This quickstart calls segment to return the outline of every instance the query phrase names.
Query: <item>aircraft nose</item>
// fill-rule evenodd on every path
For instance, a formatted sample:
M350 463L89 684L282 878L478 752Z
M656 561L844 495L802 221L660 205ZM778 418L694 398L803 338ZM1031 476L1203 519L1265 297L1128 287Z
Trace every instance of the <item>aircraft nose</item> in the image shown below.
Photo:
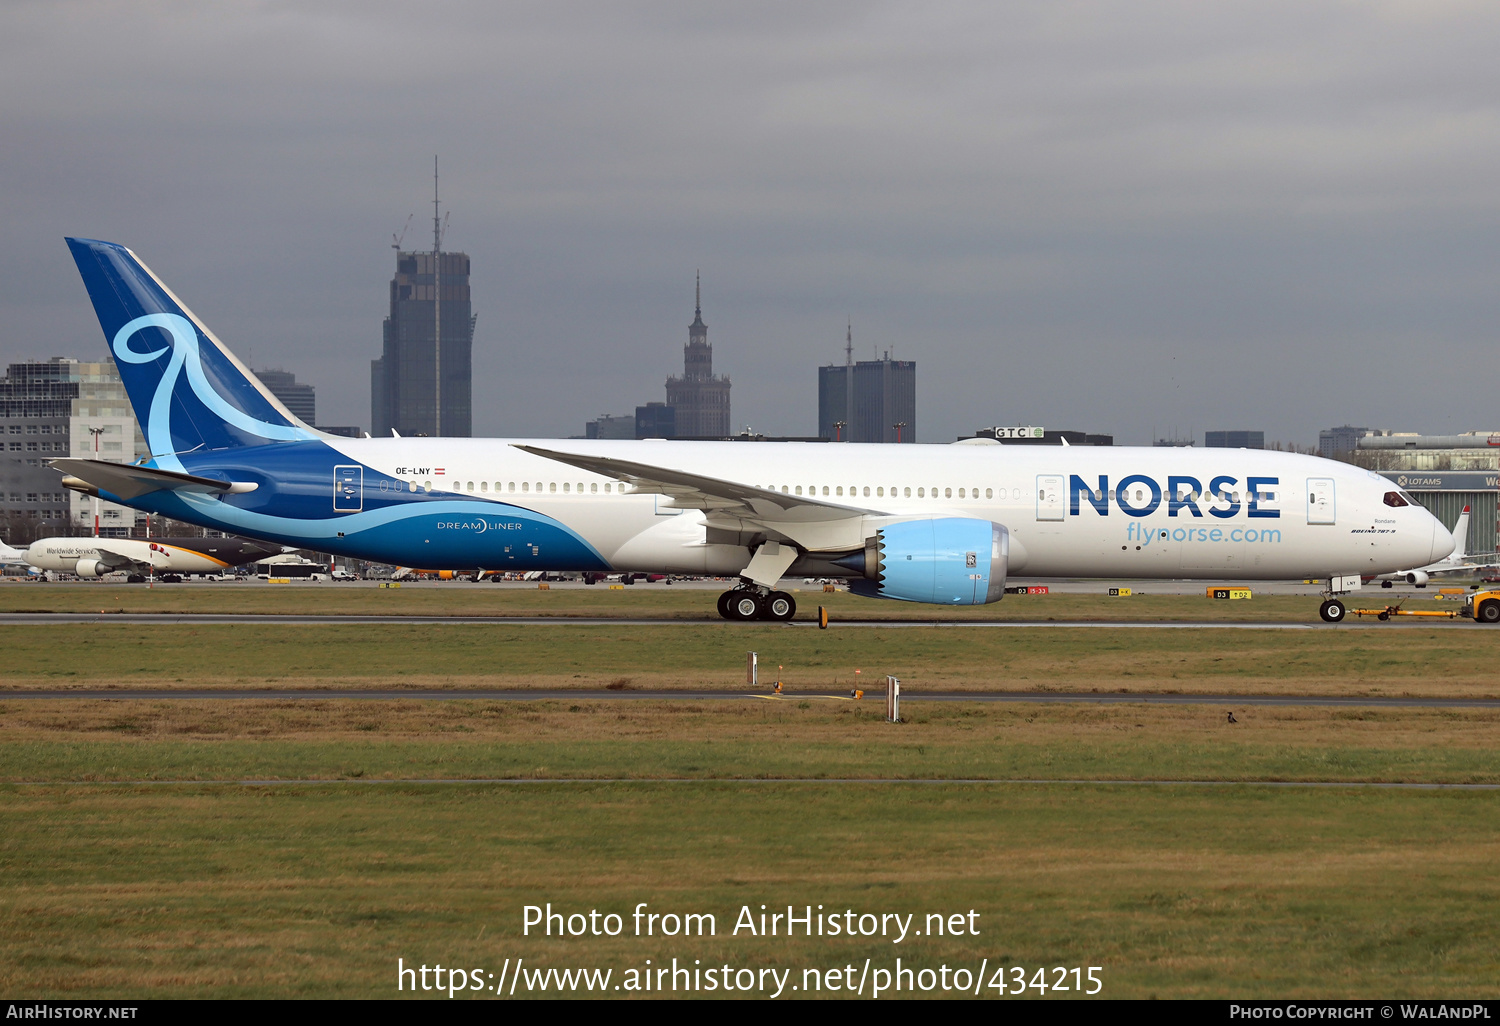
M1453 552L1455 548L1454 540L1450 532L1446 531L1441 522L1429 513L1429 518L1432 522L1431 550L1427 563L1434 563L1445 558Z

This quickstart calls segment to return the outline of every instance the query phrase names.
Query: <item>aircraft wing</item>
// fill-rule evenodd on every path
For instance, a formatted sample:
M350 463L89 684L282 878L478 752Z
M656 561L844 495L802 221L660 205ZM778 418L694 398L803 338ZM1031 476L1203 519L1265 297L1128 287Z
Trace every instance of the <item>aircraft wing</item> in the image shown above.
M217 495L238 494L255 490L259 485L252 482L229 482L131 464L122 464L99 460L71 458L51 460L49 465L65 474L63 481L65 487L87 493L106 491L126 501L154 491L166 490L192 492Z
M1482 557L1475 561L1443 567L1428 572L1433 575L1442 574L1470 574L1489 569L1498 565L1494 559Z
M111 551L99 546L95 546L99 554L98 562L104 565L108 570L114 571L128 568L135 569L147 569L149 564L120 553Z
M516 445L524 451L632 484L635 493L654 493L668 496L673 507L738 517L767 525L789 525L859 519L868 515L880 515L878 511L833 503L813 497L787 494L678 470L606 457L559 452L526 445Z

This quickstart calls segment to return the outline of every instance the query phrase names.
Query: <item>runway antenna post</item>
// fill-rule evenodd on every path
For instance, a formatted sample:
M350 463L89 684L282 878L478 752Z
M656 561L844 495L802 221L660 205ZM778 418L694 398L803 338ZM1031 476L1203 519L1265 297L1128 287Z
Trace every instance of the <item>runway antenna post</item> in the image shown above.
M900 680L889 674L886 678L886 721L890 723L902 723L900 713Z
M747 652L746 669L746 682L748 687L753 688L758 687L758 652Z

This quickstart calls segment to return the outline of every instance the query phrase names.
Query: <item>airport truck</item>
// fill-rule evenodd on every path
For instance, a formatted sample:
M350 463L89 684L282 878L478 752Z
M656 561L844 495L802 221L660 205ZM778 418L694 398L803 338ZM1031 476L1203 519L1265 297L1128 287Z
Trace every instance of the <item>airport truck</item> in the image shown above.
M1500 624L1500 589L1477 591L1466 599L1461 615L1468 617L1485 624Z

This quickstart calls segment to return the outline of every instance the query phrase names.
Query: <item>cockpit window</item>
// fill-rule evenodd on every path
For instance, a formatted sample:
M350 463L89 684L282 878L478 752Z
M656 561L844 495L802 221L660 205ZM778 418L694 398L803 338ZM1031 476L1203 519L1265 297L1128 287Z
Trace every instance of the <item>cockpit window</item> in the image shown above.
M1383 500L1385 505L1392 507L1404 507L1409 505L1408 501L1396 490L1385 493Z

